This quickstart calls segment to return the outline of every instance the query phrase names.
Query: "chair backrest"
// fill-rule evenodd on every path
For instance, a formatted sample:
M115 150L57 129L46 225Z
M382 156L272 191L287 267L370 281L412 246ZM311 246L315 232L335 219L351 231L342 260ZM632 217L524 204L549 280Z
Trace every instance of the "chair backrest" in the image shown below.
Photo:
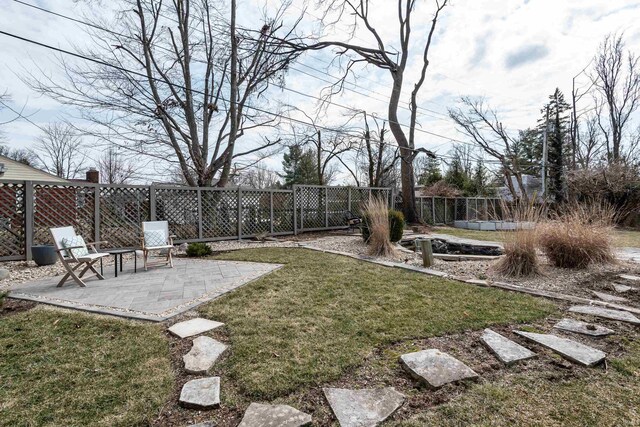
M165 244L169 243L169 234L168 221L147 221L142 223L142 232L149 231L160 231L164 233L165 239Z
M70 226L65 227L51 228L50 231L52 235L56 249L60 249L64 248L62 241L64 239L73 239L76 235L74 228ZM65 250L60 253L65 257L69 256Z

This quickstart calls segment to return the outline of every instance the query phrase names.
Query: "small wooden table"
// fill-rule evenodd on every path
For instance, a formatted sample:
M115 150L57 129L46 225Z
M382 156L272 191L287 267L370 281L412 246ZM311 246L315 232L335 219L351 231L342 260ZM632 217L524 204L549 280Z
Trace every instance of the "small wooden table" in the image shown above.
M134 272L137 272L137 257L135 253L136 249L112 249L108 250L101 251L107 253L114 256L114 265L115 277L118 277L118 255L120 258L120 266L119 271L122 272L123 258L122 259L123 254L132 253L134 254ZM100 259L101 274L103 274L103 270L102 259Z

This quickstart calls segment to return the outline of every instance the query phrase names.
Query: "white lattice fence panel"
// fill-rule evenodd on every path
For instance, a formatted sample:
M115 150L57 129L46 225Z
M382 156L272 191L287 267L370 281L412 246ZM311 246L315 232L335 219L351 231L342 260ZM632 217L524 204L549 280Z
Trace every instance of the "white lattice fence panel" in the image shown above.
M140 245L141 233L141 222L150 220L150 201L148 188L124 187L101 187L100 192L100 240L107 241L107 247L132 247Z
M293 232L294 230L293 217L294 213L293 192L273 192L273 229L274 233Z
M265 233L269 233L271 228L271 222L270 191L246 190L243 189L241 195L242 215L241 213L242 225L242 235L255 235Z
M156 188L156 220L168 220L170 232L176 236L176 240L183 240L196 239L199 237L198 228L198 203L197 190L193 189L178 189Z
M238 190L202 190L202 220L203 238L217 238L238 236Z
M35 184L33 188L34 202L33 225L33 244L54 244L49 229L55 227L73 226L77 234L81 235L85 240L90 242L94 240L95 214L95 187L84 186L64 185Z
M24 255L26 246L25 235L25 184L0 183L0 257L12 257Z

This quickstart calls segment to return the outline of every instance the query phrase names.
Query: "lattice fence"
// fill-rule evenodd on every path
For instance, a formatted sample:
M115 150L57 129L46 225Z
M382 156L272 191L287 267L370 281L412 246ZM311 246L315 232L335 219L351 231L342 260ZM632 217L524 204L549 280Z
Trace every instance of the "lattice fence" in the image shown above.
M430 197L417 197L416 201L418 212L423 221L429 224L450 224L457 220L492 220L502 218L501 202L500 199L479 198L452 198Z
M100 222L99 231L99 240L107 241L110 247L131 247L140 244L141 232L141 222L150 220L150 195L149 188L143 187L100 187L99 215Z
M69 184L24 182L0 182L0 260L30 258L30 246L38 244L51 244L50 227L71 226L88 241L108 241L107 247L137 247L140 243L140 225L145 220L167 220L176 242L206 241L248 237L267 234L289 234L301 231L335 229L344 227L348 216L361 214L362 206L371 197L378 197L393 203L392 189L382 188L307 186L294 186L293 190L266 190L227 188L198 188L159 186ZM427 223L450 223L457 219L500 218L500 201L492 199L452 199L420 197L416 199L421 218Z
M92 186L48 184L33 184L33 233L32 238L33 244L39 245L46 244L54 244L49 229L54 227L73 226L77 233L90 242L95 240L95 209L96 187Z
M26 244L25 227L26 218L25 205L25 185L21 183L0 183L0 258L9 259L22 259L25 255Z
M339 228L343 228L347 217L353 215L361 215L363 205L372 197L381 198L390 204L392 200L392 190L387 188L337 187L315 186L295 186L294 191L296 203L296 220L297 230L306 231Z

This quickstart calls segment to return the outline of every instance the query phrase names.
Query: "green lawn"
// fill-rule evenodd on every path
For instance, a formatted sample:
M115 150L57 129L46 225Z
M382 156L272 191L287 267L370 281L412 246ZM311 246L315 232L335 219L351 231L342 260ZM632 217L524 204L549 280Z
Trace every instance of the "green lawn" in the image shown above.
M543 317L554 311L555 306L543 300L493 289L486 289L396 269L372 265L345 257L298 249L277 249L273 248L238 251L218 256L225 259L286 264L283 268L200 309L202 315L226 323L233 351L225 368L246 396L267 400L288 394L302 387L312 387L339 378L348 370L362 363L362 359L378 347L403 340L458 332L469 329L479 329L491 324L524 322Z
M502 367L483 376L477 383L452 387L446 396L417 386L398 365L398 354L425 348L427 339L450 344L452 352L464 347L465 351L480 346L468 337L488 325L525 323L551 325L561 314L554 303L525 295L479 287L375 265L340 256L299 249L273 248L236 251L215 256L220 259L281 263L284 267L199 308L201 315L227 324L211 334L230 343L230 348L209 374L222 376L222 408L205 414L177 408L173 394L178 381L172 367L164 326L67 311L40 308L0 317L0 426L149 425L163 412L163 424L182 425L210 418L221 426L235 426L251 401L286 403L312 414L317 425L336 425L319 388L328 384L357 388L392 385L410 398L391 425L407 427L427 425L532 426L601 426L640 425L640 335L634 328L615 327L621 333L604 339L615 352L609 356L608 370L560 366L554 358L541 355L530 368ZM482 364L491 360L487 352L481 351ZM467 338L445 337L456 332Z
M146 424L156 416L172 391L174 380L169 357L168 343L162 332L162 326L95 316L86 314L40 309L35 309L0 318L0 426L126 426Z
M500 242L503 238L502 232L488 231L469 230L450 227L436 227L434 232L441 234L449 234L457 237L473 239L485 241L491 241ZM640 231L623 229L615 229L613 235L614 239L613 240L614 245L618 247L640 247Z

